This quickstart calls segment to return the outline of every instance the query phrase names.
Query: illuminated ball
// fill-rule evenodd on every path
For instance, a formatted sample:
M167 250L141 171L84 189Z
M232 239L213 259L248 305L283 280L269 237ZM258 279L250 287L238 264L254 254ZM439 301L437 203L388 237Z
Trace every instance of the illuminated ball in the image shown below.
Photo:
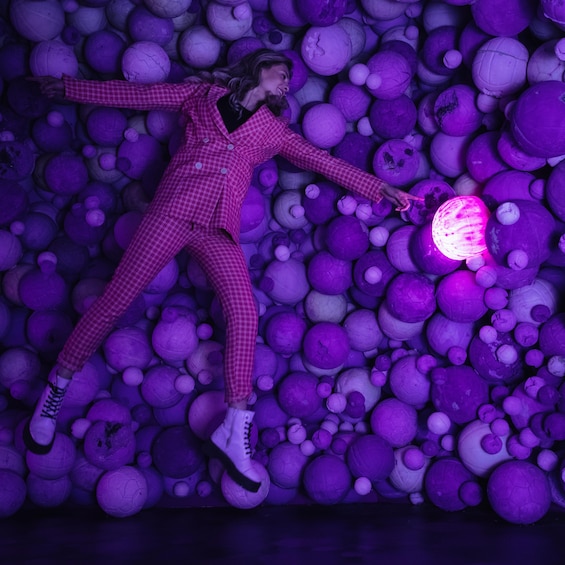
M144 475L136 468L129 466L125 466L106 472L100 479L96 487L96 498L98 503L102 510L111 516L120 518L134 515L142 510L147 500L147 483Z
M225 471L221 478L221 491L226 501L233 507L243 509L249 509L259 506L266 498L269 492L270 484L270 480L269 475L265 467L255 460L251 460L251 464L253 469L258 475L261 481L261 485L256 493L251 492L245 489L233 481Z
M527 48L519 41L511 37L496 37L483 43L474 57L472 68L472 74L474 83L481 92L498 98L512 94L520 90L526 84L526 72L529 56Z
M487 493L488 499L494 511L501 517L509 522L519 524L531 524L541 519L549 511L551 503L551 493L546 474L537 466L526 461L508 461L497 467L490 476L487 486Z
M435 244L441 252L447 257L454 260L464 260L481 254L486 250L485 235L486 224L489 217L489 211L480 198L471 195L467 196L457 196L446 201L438 208L432 219L432 237Z
M328 454L323 454L311 461L305 469L303 481L304 487L308 496L318 504L329 505L335 504L341 502L345 497L349 491L352 485L352 476L345 462L341 459L334 455Z
M163 48L157 44L149 41L139 41L131 44L125 51L122 57L121 65L123 74L125 79L131 82L144 84L149 83L163 82L169 75L171 64L169 57Z

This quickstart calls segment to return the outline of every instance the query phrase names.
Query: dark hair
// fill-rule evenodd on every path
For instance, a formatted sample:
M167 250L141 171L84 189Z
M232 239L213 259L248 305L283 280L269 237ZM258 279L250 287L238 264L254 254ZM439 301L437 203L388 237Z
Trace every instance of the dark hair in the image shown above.
M291 59L282 53L264 48L248 53L230 66L219 68L209 73L203 72L192 78L225 86L231 90L230 105L239 112L243 111L241 103L246 93L259 85L261 72L264 69L268 69L278 64L284 64L288 69L290 75L292 75L293 64ZM267 98L265 103L276 116L280 115L289 105L284 97L272 96Z

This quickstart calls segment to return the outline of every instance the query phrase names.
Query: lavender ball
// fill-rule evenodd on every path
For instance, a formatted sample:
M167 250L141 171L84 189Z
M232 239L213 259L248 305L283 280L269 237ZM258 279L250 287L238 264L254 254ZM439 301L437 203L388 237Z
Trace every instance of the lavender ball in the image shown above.
M391 314L403 322L420 322L429 318L434 312L436 308L435 291L434 283L425 275L417 273L401 273L394 278L390 283L387 290L386 299L387 305Z
M316 503L324 505L332 505L341 502L345 497L352 486L352 476L345 462L335 455L323 454L312 460L307 466L304 472L303 483L307 494Z
M460 490L463 485L468 482L474 482L475 478L464 466L460 461L452 457L447 457L434 461L430 466L426 474L424 482L426 494L434 505L443 510L450 512L462 510L468 505L462 500Z
M456 271L449 274L441 280L437 288L436 298L438 306L442 313L449 319L458 322L471 322L479 320L488 310L484 302L484 297L485 289L476 283L474 274L470 271Z
M365 477L372 481L381 481L387 479L394 467L394 453L390 444L380 436L371 434L357 436L349 446L346 452L346 462L353 477Z
M329 251L336 257L343 260L350 261L358 259L366 252L369 246L369 238L367 226L354 216L338 216L329 223L326 230L326 243Z
M278 386L278 401L284 412L293 417L304 418L308 418L317 412L322 407L322 400L317 393L318 378L309 373L308 372L292 372L282 379Z

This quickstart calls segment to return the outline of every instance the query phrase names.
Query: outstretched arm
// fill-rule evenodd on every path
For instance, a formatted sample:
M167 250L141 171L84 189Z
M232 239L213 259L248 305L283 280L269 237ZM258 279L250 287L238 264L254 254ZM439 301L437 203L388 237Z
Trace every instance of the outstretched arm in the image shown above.
M178 111L187 98L194 95L201 89L207 88L205 83L184 83L176 84L166 83L144 84L134 83L123 80L115 80L101 81L76 79L65 75L60 79L48 76L32 77L28 79L38 83L42 93L50 98L63 97L68 100L81 103L87 103L99 105L144 110L160 109L174 111Z
M377 177L359 169L342 159L333 156L325 151L314 146L301 136L287 128L284 137L280 155L295 165L303 169L319 173L337 184L374 202L379 202L383 197L392 202L397 211L405 211L410 208L412 200L422 200L420 198L388 184Z

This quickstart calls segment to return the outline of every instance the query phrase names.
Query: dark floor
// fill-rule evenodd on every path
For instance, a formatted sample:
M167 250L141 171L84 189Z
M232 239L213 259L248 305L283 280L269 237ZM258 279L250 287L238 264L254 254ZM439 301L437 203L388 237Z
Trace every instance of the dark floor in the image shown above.
M298 565L380 564L389 565L563 565L565 561L565 513L558 511L549 513L538 523L526 526L512 525L497 518L491 511L474 508L455 513L446 513L428 505L380 504L349 504L329 507L309 506L260 507L252 510L239 510L231 508L154 508L128 518L116 519L90 509L39 511L24 510L0 522L0 561L1 565L30 564L100 564L177 563L215 565L233 564Z

